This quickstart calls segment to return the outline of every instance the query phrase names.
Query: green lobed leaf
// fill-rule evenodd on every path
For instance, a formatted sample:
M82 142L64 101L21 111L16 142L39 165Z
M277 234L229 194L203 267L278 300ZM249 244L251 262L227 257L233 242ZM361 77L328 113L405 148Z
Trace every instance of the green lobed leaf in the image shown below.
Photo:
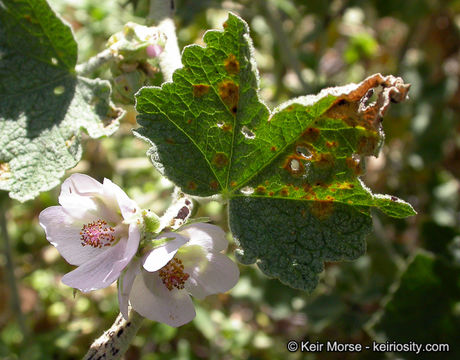
M159 87L142 88L137 95L138 122L142 127L135 133L152 145L148 153L157 168L189 194L200 196L220 194L229 201L229 217L231 230L241 247L238 256L240 261L247 264L256 262L265 273L297 288L311 290L316 286L318 273L322 271L324 261L355 259L365 251L364 237L371 229L370 207L377 207L390 216L403 217L416 214L409 204L392 196L372 194L358 177L364 170L364 157L378 154L383 141L381 120L390 102L404 101L409 87L399 78L377 74L365 79L362 83L327 89L315 96L300 97L283 104L271 112L258 96L258 76L248 27L242 19L230 13L222 31L208 31L204 37L205 47L194 45L185 48L182 55L183 67L174 73L172 82ZM376 103L367 104L374 88L378 93Z
M77 60L77 46L70 27L62 22L44 0L0 0L0 185L0 189L9 191L11 197L23 201L34 198L39 192L47 190L57 185L65 170L74 167L81 158L82 150L80 143L81 129L85 129L92 138L112 134L117 128L121 111L113 107L110 101L110 84L106 81L76 76L74 68Z
M449 352L436 352L436 359L456 359L460 357L460 349L458 338L460 331L460 319L458 315L458 305L460 301L460 267L455 263L429 253L422 252L417 254L409 263L401 277L399 283L379 314L373 319L371 328L378 340L382 342L387 341L399 343L407 343L414 342L418 344L450 344ZM422 352L418 354L407 352L403 354L406 359L432 359L434 354L427 352Z

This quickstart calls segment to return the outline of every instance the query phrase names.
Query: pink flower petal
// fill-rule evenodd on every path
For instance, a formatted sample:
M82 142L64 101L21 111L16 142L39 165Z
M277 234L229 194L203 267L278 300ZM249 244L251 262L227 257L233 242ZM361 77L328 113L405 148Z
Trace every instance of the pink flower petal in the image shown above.
M131 224L129 227L129 235L127 241L124 237L120 241L121 245L119 247L124 249L120 251L120 257L117 259L113 259L114 262L111 274L106 275L111 278L116 274L119 274L111 281L113 282L119 275L123 270L129 263L138 250L140 239L140 230L136 224ZM107 279L104 280L107 281Z
M84 292L88 292L97 289L104 288L112 284L120 275L122 271L129 261L124 256L126 245L126 240L122 239L116 244L82 264L77 268L64 276L62 280L63 283L71 287L76 288Z
M181 231L184 235L190 238L189 245L198 245L210 251L219 252L227 249L228 243L225 236L225 232L219 227L211 224L203 223L197 223L186 227Z
M163 51L163 47L160 46L156 44L151 44L146 47L146 52L147 56L151 58L159 56Z
M82 246L80 238L81 237L80 233L83 224L78 222L67 214L61 206L52 206L42 211L39 216L39 222L45 231L47 240L53 245L54 245L67 262L73 265L81 265L89 259L94 258L106 250L102 248L95 248L91 246Z
M93 215L94 216L97 212L98 206L94 199L95 196L102 193L102 184L101 184L89 176L82 174L74 174L65 180L61 187L61 192L59 198L59 202L65 209L69 215L76 219L82 220Z
M141 270L140 265L140 261L137 257L130 262L130 263L123 274L119 277L118 295L120 311L125 319L128 320L128 305L129 297L133 284L135 278L137 274L139 274Z
M39 217L40 224L45 230L48 239L58 250L68 262L79 267L63 277L63 282L84 292L108 286L118 278L138 250L140 239L140 218L133 217L134 213L138 212L138 207L119 187L107 179L101 184L87 175L79 174L73 174L63 183L59 200L62 206L51 207L43 211ZM124 216L129 221L123 222Z
M61 192L60 197L65 196L69 194L76 194L82 196L89 196L102 193L102 184L88 175L76 173L72 175L64 181L61 187Z
M115 184L110 180L105 178L103 183L104 193L107 198L113 199L113 203L111 205L115 208L119 208L124 219L128 219L130 218L139 211L137 204L131 199L128 196L119 186Z
M161 235L161 238L175 238L172 240L168 241L153 249L145 258L143 265L144 269L150 272L156 271L160 269L168 263L174 256L177 252L180 247L189 241L184 237L176 233L165 233Z
M141 315L149 319L167 324L174 327L180 326L191 321L196 315L193 303L189 296L185 290L178 290L174 289L170 291L163 284L157 273L151 273L143 271L142 274L137 276L134 281L130 296L130 302L134 309Z
M196 266L185 266L184 272L188 272L190 276L185 285L186 290L197 298L202 299L211 294L223 293L233 288L238 281L239 275L239 271L238 266L225 255L218 253L209 253L207 257L208 261L206 265ZM185 259L181 258L185 264ZM187 257L184 253L183 258Z

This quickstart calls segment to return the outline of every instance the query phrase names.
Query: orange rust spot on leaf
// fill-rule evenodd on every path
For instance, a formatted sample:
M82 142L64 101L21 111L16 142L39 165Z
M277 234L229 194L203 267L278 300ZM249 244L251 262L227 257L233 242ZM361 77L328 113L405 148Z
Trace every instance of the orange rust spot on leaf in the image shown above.
M357 150L358 154L367 155L373 155L378 145L377 133L376 136L362 136L358 141L357 146Z
M213 164L217 166L215 167L222 168L226 166L227 166L229 161L227 155L223 153L216 153L213 158Z
M308 127L304 132L303 131L302 138L309 143L313 143L314 142L318 139L320 134L320 130L317 128Z
M187 188L191 190L195 190L197 188L197 184L193 181L189 181L187 184Z
M223 24L223 28L225 29L229 26L228 25L226 20Z
M303 189L306 194L307 198L310 197L316 197L316 193L315 192L310 184L307 183L303 185Z
M256 193L263 194L265 194L266 190L266 188L264 186L260 185L256 188L255 192L256 190Z
M193 120L192 119L188 119L187 122L189 124L191 124Z
M288 196L289 194L289 189L286 187L282 188L280 191L280 195L283 196Z
M366 114L359 113L359 101L354 101L350 102L342 98L337 100L329 109L323 116L327 118L337 119L341 120L351 127L362 126L368 129L373 129L372 119Z
M335 199L335 198L329 195L327 197L326 195L326 200L329 201L334 201Z
M217 190L219 186L217 181L214 180L210 182L210 185L211 189L216 190Z
M324 220L328 218L332 213L334 208L334 205L332 201L326 200L320 200L312 203L311 209L311 213L317 218L320 220Z
M227 72L232 75L238 74L238 73L240 69L239 61L236 58L234 54L230 54L224 62L224 65Z
M234 181L231 181L230 186L232 187L234 187L238 184Z
M239 97L239 86L230 80L227 80L222 82L218 85L219 95L223 101L227 106L233 114L236 114Z
M275 152L277 150L276 146L273 146L269 149L273 152Z
M232 130L232 124L228 123L224 123L221 128L224 132L228 132Z
M349 158L346 158L346 163L347 167L351 169L356 176L358 176L362 174L363 172L359 159L355 159L351 157L347 157Z
M352 184L348 182L343 182L345 183L337 183L336 185L337 189L344 189L346 190L354 188L354 184Z
M334 148L338 146L338 143L335 141L326 141L326 146L329 148Z
M295 106L291 105L289 106L285 109L287 112L291 112L294 108L294 107Z
M209 91L209 87L211 86L204 84L196 84L198 85L193 85L193 93L194 97L201 97L208 93Z
M269 196L273 196L274 194L274 193L272 190L270 193L269 191Z
M335 161L333 156L331 154L327 153L323 153L319 154L315 154L314 158L313 159L315 166L322 168L332 167L333 166Z

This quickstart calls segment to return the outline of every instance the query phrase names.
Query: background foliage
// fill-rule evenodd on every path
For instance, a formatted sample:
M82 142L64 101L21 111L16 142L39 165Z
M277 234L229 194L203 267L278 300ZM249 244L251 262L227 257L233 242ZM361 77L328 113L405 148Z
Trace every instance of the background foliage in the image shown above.
M373 215L374 231L367 239L367 254L352 263L328 263L316 290L310 294L289 288L264 276L253 266L240 266L242 275L237 286L228 293L197 302L197 317L193 322L178 329L146 321L125 359L361 359L397 358L393 354L347 353L289 354L286 349L287 340L334 341L368 344L375 340L434 342L451 342L450 354L436 354L436 358L456 359L460 351L452 340L460 327L460 293L459 289L460 243L459 215L460 135L459 107L460 101L460 1L454 1L303 1L297 0L245 1L177 1L176 23L181 48L191 43L201 43L204 30L220 27L231 9L248 22L256 51L256 58L261 74L261 95L270 107L292 97L317 92L323 87L356 82L375 72L400 76L412 84L409 101L392 107L385 118L386 143L379 157L369 159L364 180L376 193L391 193L410 202L419 213L416 217L400 220L390 218L377 211ZM0 254L0 357L7 359L78 359L85 353L91 341L112 323L118 311L115 286L84 295L62 285L59 278L71 269L47 241L37 221L38 213L46 207L57 203L57 188L21 205L15 201L7 216L27 333L22 333L11 310L4 254ZM83 136L83 160L72 171L84 172L98 179L107 177L123 187L140 205L161 213L169 203L172 184L160 178L145 156L148 145L132 136L131 128L136 127L134 110L127 105L127 114L114 136L97 141ZM72 26L79 45L79 63L102 50L109 36L131 20L143 23L148 7L148 1L54 0L50 3ZM218 202L207 202L198 208L196 216L210 216L215 223L227 230L226 209ZM101 68L96 75L109 78L108 68ZM414 358L409 353L402 358Z

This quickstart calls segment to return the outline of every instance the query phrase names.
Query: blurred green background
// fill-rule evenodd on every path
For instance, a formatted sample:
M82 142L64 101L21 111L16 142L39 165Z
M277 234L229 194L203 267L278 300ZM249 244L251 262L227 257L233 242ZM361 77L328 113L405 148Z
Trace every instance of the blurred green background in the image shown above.
M310 294L289 288L274 280L266 278L255 266L240 266L241 279L232 291L195 302L197 315L192 322L178 329L146 320L124 359L284 359L414 359L416 354L374 353L366 350L360 353L289 353L286 348L288 340L371 344L375 341L434 343L450 343L450 353L422 353L417 359L460 359L460 222L459 201L460 151L460 1L426 0L345 1L255 0L235 1L201 0L178 0L175 19L181 48L192 43L202 44L202 36L207 29L220 28L229 10L239 14L250 26L261 77L261 97L271 107L293 97L317 92L325 87L359 81L376 72L397 75L412 84L409 101L392 107L384 120L386 143L379 157L368 159L364 182L375 192L392 194L410 202L418 212L417 216L402 220L392 219L378 212L373 213L374 231L367 239L368 253L354 262L328 263L316 290ZM0 359L80 359L94 339L110 326L118 313L116 286L86 294L76 292L60 283L61 276L72 269L48 242L38 224L38 214L46 207L57 204L59 187L25 203L10 200L6 213L24 324L22 329L12 308L14 302L9 287L3 241L0 260ZM136 126L134 109L128 106L120 130L111 137L100 140L84 139L84 158L72 172L84 172L100 180L106 177L112 179L143 207L162 213L169 204L173 185L159 176L145 155L148 146L132 136L131 129ZM147 0L52 0L50 5L72 25L79 45L80 63L101 51L108 37L130 20L144 25L149 5ZM197 216L209 216L213 222L228 230L225 205L212 201L198 205ZM109 77L106 66L95 75ZM229 233L230 255L235 248Z

